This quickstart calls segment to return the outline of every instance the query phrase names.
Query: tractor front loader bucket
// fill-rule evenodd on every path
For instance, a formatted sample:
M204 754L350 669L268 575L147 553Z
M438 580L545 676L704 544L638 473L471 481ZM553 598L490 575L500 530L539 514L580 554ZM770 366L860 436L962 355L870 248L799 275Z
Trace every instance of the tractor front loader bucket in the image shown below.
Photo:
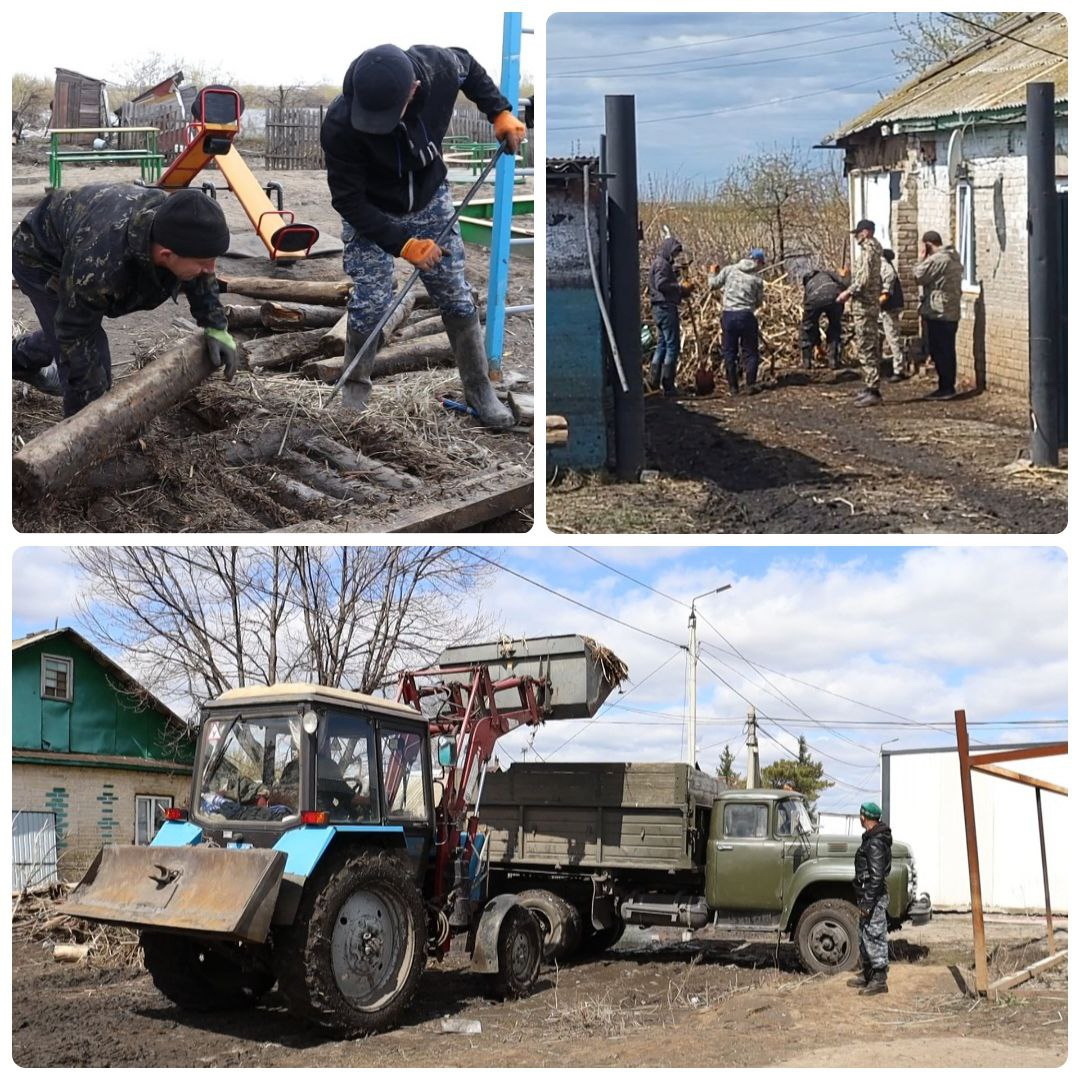
M201 846L176 847L109 845L102 849L80 883L59 910L64 914L93 921L225 937L258 943L266 940L286 860L284 853L269 849L236 849Z

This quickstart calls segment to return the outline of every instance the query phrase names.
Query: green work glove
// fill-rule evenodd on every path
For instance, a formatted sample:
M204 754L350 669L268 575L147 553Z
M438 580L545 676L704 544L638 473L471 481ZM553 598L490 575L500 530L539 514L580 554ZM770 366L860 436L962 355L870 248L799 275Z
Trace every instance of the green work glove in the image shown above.
M214 328L205 328L206 344L209 359L214 369L224 367L225 381L231 381L237 369L239 361L237 343L228 331Z

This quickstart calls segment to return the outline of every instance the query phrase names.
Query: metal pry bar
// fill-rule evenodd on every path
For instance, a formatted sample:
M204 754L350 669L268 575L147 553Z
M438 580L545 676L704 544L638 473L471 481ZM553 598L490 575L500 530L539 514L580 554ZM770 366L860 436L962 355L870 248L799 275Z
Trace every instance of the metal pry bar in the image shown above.
M325 408L330 404L361 358L375 341L393 313L398 308L419 278L421 269L415 268L404 285L385 310L379 321L343 372L323 406ZM508 149L505 139L499 142L498 149L482 170L449 221L435 239L435 243L440 245L450 233L464 209L482 185L502 154Z

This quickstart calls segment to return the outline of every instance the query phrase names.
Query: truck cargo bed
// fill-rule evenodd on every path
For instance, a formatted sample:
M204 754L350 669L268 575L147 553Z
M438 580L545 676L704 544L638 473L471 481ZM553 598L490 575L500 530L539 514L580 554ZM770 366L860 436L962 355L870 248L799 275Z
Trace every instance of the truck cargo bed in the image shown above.
M689 870L699 867L708 812L724 787L721 782L685 764L607 763L557 765L513 763L508 770L487 774L479 816L488 835L492 866L600 869L607 867L670 870Z

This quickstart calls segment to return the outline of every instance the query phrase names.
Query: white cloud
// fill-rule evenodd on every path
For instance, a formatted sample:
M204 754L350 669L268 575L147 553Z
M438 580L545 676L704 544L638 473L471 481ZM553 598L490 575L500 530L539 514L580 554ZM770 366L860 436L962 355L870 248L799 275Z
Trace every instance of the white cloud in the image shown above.
M75 603L80 590L80 573L67 548L23 547L16 550L13 557L12 590L12 615L15 632L20 635L37 630L52 629L54 625L65 626L75 622Z

